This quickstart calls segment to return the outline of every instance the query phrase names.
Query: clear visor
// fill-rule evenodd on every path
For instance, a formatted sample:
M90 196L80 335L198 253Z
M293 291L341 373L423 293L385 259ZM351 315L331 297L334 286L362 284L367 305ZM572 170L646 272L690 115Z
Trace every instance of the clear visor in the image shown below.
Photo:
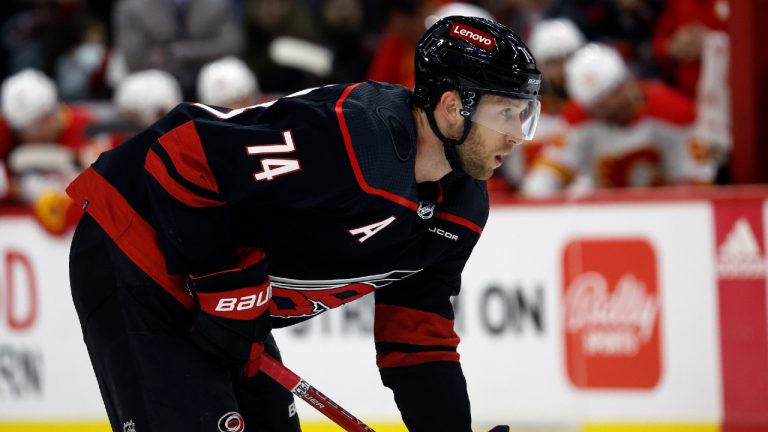
M517 140L532 140L536 130L540 114L541 106L539 99L521 99L504 97L493 95L486 95L481 100L470 120L491 129L504 135L512 137Z

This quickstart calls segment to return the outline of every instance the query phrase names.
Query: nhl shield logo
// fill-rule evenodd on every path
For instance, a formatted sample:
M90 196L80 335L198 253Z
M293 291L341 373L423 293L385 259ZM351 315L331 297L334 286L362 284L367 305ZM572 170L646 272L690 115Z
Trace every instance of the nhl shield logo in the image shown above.
M129 421L123 423L123 432L136 432L135 424L133 420L129 420Z
M419 201L419 205L417 211L418 216L423 219L427 220L433 217L435 209L435 204L430 202L424 201Z

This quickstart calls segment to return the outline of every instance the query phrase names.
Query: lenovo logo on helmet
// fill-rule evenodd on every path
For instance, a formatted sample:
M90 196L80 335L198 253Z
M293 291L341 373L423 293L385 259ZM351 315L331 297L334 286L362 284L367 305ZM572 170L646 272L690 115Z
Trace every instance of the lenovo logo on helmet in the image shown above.
M463 25L460 23L455 23L450 32L451 36L465 40L475 45L479 46L488 50L492 50L496 44L495 38L483 32L468 26Z

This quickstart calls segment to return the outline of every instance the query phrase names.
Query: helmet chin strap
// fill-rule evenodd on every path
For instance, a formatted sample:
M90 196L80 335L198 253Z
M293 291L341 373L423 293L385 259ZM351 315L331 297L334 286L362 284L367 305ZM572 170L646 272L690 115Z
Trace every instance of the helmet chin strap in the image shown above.
M461 163L457 147L463 143L470 132L471 124L470 120L463 116L462 117L464 121L463 132L459 139L454 139L446 138L439 129L435 120L433 111L427 108L427 116L428 122L433 132L443 143L445 155L453 171L460 174L465 173Z

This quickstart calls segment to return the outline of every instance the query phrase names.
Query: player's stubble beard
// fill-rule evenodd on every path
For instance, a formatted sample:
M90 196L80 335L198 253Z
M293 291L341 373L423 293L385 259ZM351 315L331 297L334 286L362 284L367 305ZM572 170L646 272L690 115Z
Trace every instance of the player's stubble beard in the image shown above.
M492 176L494 168L491 163L492 159L485 146L479 132L479 127L473 124L467 137L464 142L457 147L461 164L465 173L478 180L487 180Z

